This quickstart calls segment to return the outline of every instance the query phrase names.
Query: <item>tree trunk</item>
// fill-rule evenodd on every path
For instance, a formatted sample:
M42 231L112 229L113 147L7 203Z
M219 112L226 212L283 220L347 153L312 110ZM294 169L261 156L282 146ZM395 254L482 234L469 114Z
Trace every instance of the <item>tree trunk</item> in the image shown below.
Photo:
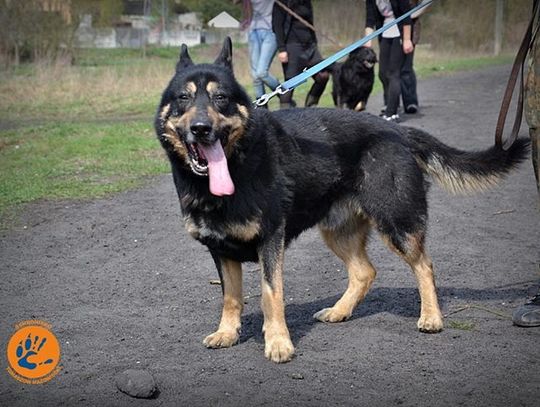
M15 40L14 45L14 64L15 66L19 66L20 62L20 51L18 43Z

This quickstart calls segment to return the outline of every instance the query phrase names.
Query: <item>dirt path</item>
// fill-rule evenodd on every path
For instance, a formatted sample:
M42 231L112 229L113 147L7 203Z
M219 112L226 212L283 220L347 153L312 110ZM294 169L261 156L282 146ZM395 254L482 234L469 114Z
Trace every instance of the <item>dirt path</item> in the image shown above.
M509 315L539 283L540 220L531 164L527 162L497 190L474 197L452 197L434 185L430 194L431 216L428 246L434 260L441 303L448 327L438 335L421 334L415 328L419 309L418 296L412 272L374 236L370 253L379 275L370 293L349 322L335 325L316 323L310 315L334 302L347 283L343 266L325 248L314 230L304 234L287 252L285 277L288 321L298 355L290 364L276 365L264 360L257 272L245 272L246 303L241 344L226 350L206 350L201 340L217 326L220 310L220 287L208 283L217 277L209 255L183 231L171 176L156 177L143 189L92 202L40 203L29 206L15 229L1 233L0 248L0 346L4 349L17 321L36 318L50 322L62 348L62 372L49 383L41 385L22 385L0 371L0 405L25 407L54 405L147 406L331 405L380 406L535 406L540 396L540 328L522 329L512 326ZM422 114L407 120L405 124L424 128L452 146L480 149L492 143L492 136L508 67L498 67L421 81ZM114 376L127 368L147 368L155 377L161 393L153 400L134 400L115 389ZM372 99L369 109L377 113L381 96Z

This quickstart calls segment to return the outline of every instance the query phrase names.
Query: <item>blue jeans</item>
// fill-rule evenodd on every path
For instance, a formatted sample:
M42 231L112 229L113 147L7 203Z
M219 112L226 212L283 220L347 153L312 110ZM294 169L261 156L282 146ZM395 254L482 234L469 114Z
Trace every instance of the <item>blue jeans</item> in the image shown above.
M254 86L255 94L257 98L265 94L264 85L266 85L272 90L276 89L279 85L279 81L269 73L269 68L277 49L277 44L275 35L272 30L262 29L250 30L248 42L250 55L251 72Z

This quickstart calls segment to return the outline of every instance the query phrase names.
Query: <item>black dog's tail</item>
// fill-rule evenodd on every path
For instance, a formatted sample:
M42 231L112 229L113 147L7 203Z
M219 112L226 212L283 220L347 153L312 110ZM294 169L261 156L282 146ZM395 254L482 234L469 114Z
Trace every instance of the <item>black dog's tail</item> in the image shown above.
M408 128L408 139L411 145L411 149L423 171L430 175L443 187L453 193L460 194L486 190L498 184L510 171L527 158L529 151L529 140L523 138L517 139L511 147L507 150L494 146L486 150L466 152L447 146L432 136L420 130Z

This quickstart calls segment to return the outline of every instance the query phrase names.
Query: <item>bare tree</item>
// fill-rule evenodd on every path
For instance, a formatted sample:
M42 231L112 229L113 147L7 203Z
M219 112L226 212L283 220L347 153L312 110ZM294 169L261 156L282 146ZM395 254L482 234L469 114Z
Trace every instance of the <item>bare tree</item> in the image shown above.
M55 58L69 49L70 39L70 25L61 11L49 8L47 2L36 0L17 1L13 0L0 0L0 49L1 55L5 62L17 65L23 60L35 61L44 58L48 59Z

